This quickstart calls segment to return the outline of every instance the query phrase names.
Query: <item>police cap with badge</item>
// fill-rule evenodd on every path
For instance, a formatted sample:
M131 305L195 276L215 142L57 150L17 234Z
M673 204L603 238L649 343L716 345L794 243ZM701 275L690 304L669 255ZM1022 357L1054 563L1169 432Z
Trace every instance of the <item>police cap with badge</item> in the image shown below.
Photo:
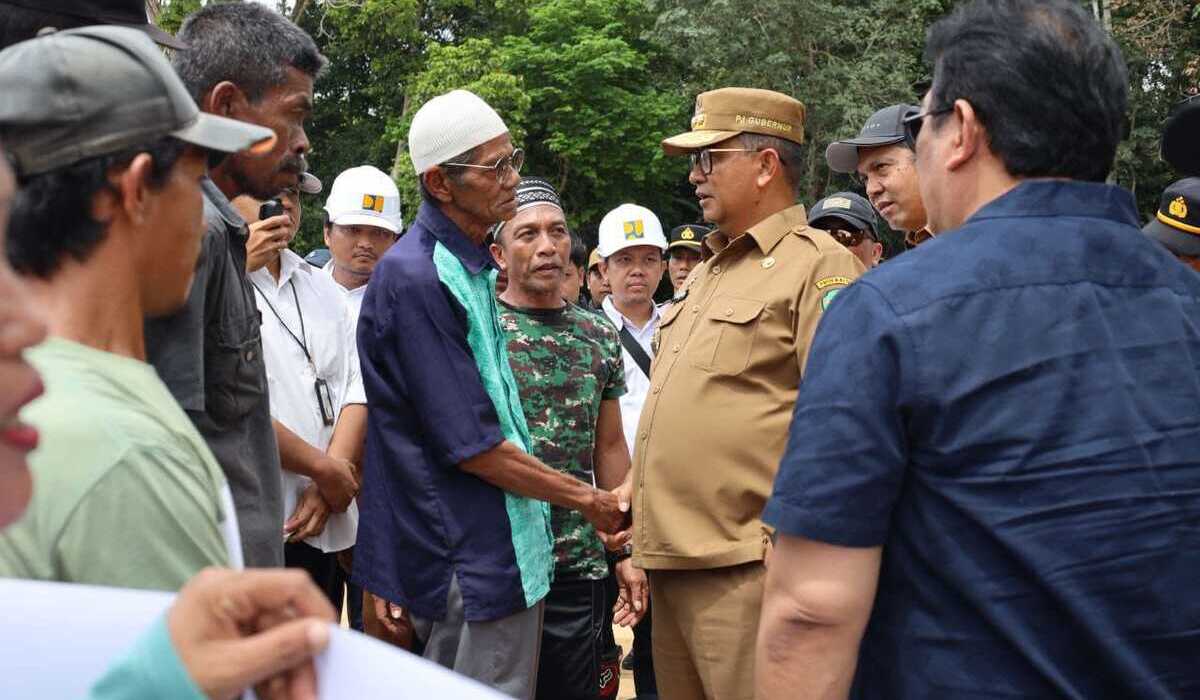
M705 236L712 232L712 229L706 226L694 224L686 224L673 228L669 234L668 255L672 249L680 248L692 250L698 253L701 251L701 242Z
M1200 257L1200 177L1190 177L1176 182L1167 187L1162 196L1160 206L1153 219L1142 229L1144 234L1156 240L1177 256Z

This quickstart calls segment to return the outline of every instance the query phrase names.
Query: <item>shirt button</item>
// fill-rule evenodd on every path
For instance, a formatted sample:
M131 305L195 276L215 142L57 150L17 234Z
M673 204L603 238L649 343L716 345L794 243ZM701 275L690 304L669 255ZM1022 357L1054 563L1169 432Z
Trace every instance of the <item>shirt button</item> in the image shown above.
M255 354L253 350L247 350L245 354L246 361L253 361L255 356Z
M652 388L652 393L654 394L658 394L660 390L661 387L657 386Z
M733 309L728 307L725 311L725 316L729 317L733 315Z
M711 268L711 273L715 275L716 275L720 274L721 270L721 269L720 265L716 265Z
M640 439L644 441L648 438L648 433L644 432L640 434Z
M697 313L700 311L700 307L697 305L693 305L691 309L692 313Z
M677 353L679 352L681 348L679 344L673 345L672 352Z

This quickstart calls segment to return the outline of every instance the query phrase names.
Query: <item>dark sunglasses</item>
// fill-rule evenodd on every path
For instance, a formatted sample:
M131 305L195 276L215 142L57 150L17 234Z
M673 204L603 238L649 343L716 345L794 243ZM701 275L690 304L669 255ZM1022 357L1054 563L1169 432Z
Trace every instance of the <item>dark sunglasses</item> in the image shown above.
M854 231L839 229L831 229L828 232L837 242L848 248L855 247L870 237L868 233L860 230Z
M902 122L904 128L906 141L910 148L915 150L917 139L922 128L925 118L948 113L953 111L954 107L950 106L935 110L929 110L912 114L904 118Z

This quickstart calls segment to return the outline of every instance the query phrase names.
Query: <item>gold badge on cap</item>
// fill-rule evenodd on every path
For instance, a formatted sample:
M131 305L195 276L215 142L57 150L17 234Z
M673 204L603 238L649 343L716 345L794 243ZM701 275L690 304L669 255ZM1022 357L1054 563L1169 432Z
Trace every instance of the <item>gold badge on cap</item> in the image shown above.
M690 227L685 229L680 233L680 239L690 241L695 239L695 234Z
M374 211L378 213L382 213L384 209L384 197L380 195L364 194L362 202L362 209Z
M1179 219L1186 219L1188 212L1188 208L1185 199L1181 196L1171 202L1168 209L1169 214Z
M637 220L624 222L624 231L626 240L632 240L644 238L644 224L643 220L639 219Z

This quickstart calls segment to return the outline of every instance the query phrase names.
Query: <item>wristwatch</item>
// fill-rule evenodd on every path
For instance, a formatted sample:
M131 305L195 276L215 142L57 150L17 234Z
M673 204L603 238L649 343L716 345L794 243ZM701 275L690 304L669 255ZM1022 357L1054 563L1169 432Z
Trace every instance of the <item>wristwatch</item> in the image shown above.
M615 557L618 562L629 558L632 556L633 550L632 544L626 544L619 550L617 552Z

